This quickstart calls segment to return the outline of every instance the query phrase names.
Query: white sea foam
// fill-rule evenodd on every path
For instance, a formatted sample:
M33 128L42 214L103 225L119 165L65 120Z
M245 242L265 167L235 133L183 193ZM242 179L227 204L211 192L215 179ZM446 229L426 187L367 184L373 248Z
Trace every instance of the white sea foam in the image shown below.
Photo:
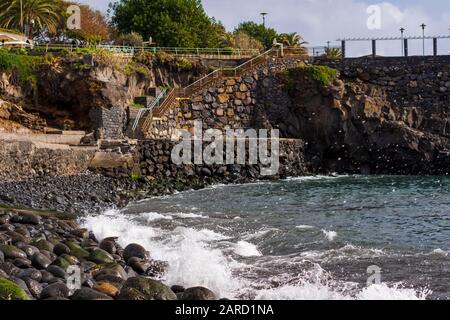
M349 175L328 176L323 175L318 175L314 176L309 176L293 177L289 177L284 180L289 181L305 181L324 180L329 179L331 180L339 178L342 178L349 177Z
M224 255L222 251L211 247L210 242L221 241L229 238L211 230L196 230L191 228L179 227L172 231L168 231L148 226L140 225L135 221L115 210L110 210L101 215L85 217L82 222L85 227L93 231L100 239L112 236L119 236L119 243L124 246L130 243L139 243L148 249L154 259L168 261L169 267L165 280L169 284L178 284L186 286L206 286L221 296L232 297L240 285L232 276L232 266L238 264Z
M142 213L140 216L146 219L147 221L148 222L160 220L170 220L174 219L170 216L164 215L154 212L145 212L147 213Z
M172 216L175 217L183 219L193 219L197 218L202 219L208 218L207 216L203 216L198 214L190 213L171 213Z
M309 225L299 225L295 227L296 229L303 230L309 230L314 229L314 227Z
M418 291L414 289L404 288L401 287L401 284L396 284L389 286L383 283L381 284L377 284L371 285L365 288L360 292L358 294L356 298L359 300L425 300L428 295L432 292L426 289Z
M386 285L374 286L362 289L356 289L356 284L349 282L338 282L329 274L322 270L318 264L307 272L299 274L288 270L301 270L306 269L308 264L304 265L305 258L279 257L262 256L256 245L241 239L236 240L224 234L207 229L196 229L184 226L169 230L139 224L139 216L134 220L132 215L125 215L116 210L110 210L101 215L87 217L82 221L83 225L94 232L100 239L112 236L119 236L119 243L124 246L130 243L139 243L148 249L154 259L168 261L169 267L164 280L168 285L179 284L187 287L194 286L204 286L210 288L221 297L236 298L247 296L258 299L288 299L292 300L307 299L379 299L383 298L398 299L423 299L430 293L426 291L416 291L412 289L405 289L398 285L390 286ZM246 265L233 259L229 253L260 260L266 261L267 265L262 264ZM265 272L269 276L255 277L259 271ZM147 218L158 216L146 214ZM278 271L279 275L270 275ZM246 271L251 275L246 277Z
M324 234L328 241L334 241L337 236L338 235L336 231L330 231L322 229L323 234Z
M449 252L441 249L439 248L434 250L433 249L432 254L438 255L447 256L449 255Z
M239 241L239 242L235 244L235 250L234 248L235 253L241 256L245 257L249 257L262 256L262 253L258 250L257 246L246 241Z

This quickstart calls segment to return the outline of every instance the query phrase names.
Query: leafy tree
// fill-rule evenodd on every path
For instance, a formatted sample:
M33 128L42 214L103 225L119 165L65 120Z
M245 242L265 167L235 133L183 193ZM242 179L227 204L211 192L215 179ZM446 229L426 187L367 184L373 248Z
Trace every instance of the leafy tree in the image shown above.
M0 26L5 28L18 29L22 29L23 26L28 26L28 36L33 37L35 29L39 31L46 29L51 33L55 33L62 17L59 7L60 0L22 0L22 22L21 19L21 0L1 0L0 7Z
M253 22L244 22L239 24L237 28L235 29L235 33L242 32L246 33L251 37L257 40L263 44L265 48L269 48L273 45L273 40L279 37L275 29L265 27L264 25Z
M99 10L95 10L91 9L88 5L80 4L76 2L61 2L63 12L66 12L67 8L72 4L76 5L80 7L81 21L81 30L69 30L65 31L70 38L74 38L93 43L97 43L110 38L111 36L111 29L106 18ZM61 28L65 29L65 25Z
M126 46L141 47L143 46L143 39L141 35L135 32L130 32L132 33L121 35L119 36L117 40L116 39L117 44Z
M112 22L117 28L120 33L126 34L134 31L142 35L145 40L151 38L156 42L158 46L177 47L209 47L218 45L220 37L220 31L223 27L213 19L207 16L202 5L200 0L122 0L110 5L110 11L112 11Z

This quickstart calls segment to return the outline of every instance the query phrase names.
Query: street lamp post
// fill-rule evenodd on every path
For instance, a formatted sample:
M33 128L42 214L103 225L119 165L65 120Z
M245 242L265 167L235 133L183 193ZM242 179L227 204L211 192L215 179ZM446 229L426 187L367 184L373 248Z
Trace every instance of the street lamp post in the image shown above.
M263 26L265 26L265 16L269 14L265 12L261 12L263 13L260 13L263 19Z
M402 27L400 30L401 34L401 44L402 52L402 56L404 56L404 34L405 28Z
M421 26L423 33L423 56L425 56L425 31L426 25L423 23Z

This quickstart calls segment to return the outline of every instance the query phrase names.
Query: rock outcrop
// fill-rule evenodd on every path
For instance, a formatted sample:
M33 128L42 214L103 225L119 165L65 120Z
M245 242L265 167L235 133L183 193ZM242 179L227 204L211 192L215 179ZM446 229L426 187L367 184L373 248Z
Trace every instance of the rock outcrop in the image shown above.
M318 172L362 173L369 174L449 174L450 162L450 89L448 57L439 58L377 59L350 59L335 63L321 61L317 64L328 64L340 70L341 74L328 86L324 86L310 77L300 76L288 79L284 72L265 78L266 85L260 86L260 98L256 113L262 126L279 128L284 136L304 139L308 143L307 157L313 169Z

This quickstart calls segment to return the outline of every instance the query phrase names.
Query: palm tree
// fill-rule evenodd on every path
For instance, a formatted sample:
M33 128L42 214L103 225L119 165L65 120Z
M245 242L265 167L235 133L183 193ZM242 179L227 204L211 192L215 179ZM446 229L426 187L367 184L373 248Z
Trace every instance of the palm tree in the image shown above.
M327 47L326 49L325 47L325 52L324 56L328 59L333 60L339 60L343 58L341 49L337 48L333 48Z
M0 7L0 26L5 28L22 30L24 26L28 26L28 35L31 39L33 35L33 28L40 30L46 29L51 33L55 33L60 22L61 16L59 4L59 0L2 0Z
M289 47L300 47L309 42L303 41L303 39L298 33L294 32L295 33L285 33L280 35L280 42Z

